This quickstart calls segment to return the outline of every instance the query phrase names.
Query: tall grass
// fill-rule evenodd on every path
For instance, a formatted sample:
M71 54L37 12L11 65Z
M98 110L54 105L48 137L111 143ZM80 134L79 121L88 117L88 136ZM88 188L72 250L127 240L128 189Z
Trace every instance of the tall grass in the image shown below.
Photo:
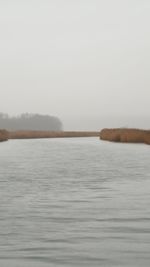
M132 129L131 127L130 129L126 128L121 128L107 129L108 128L101 130L100 135L100 139L110 141L116 142L133 143L141 143L150 144L150 130Z
M9 137L9 135L7 131L5 130L0 130L0 142L5 141L7 141Z
M77 131L15 131L13 132L9 132L9 138L12 139L24 139L41 138L63 138L80 137L90 137L99 136L99 132L95 132Z

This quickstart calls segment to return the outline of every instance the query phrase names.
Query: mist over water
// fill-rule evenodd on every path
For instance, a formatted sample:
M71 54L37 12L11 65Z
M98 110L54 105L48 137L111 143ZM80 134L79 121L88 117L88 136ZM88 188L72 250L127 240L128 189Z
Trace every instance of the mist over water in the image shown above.
M132 116L134 115L126 116L122 116L118 114L119 115L113 116L112 115L106 116L98 116L90 117L92 116L87 117L83 117L82 115L79 117L71 116L73 117L62 117L63 127L66 130L74 130L79 131L77 130L94 131L92 130L98 131L102 129L103 128L118 128L122 127L129 128L137 128L150 129L149 120L149 116Z
M150 245L150 233L149 229L150 217L149 207L150 203L150 167L149 163L150 153L149 146L132 144L117 144L101 141L97 138L79 138L75 139L12 140L1 144L0 151L0 263L0 267L53 266L79 266L119 266L134 267L141 266L148 267L150 263L149 249Z
M0 267L101 267L150 267L150 192L150 151L149 146L136 144L117 144L102 142L97 138L62 139L12 140L0 144ZM64 0L32 0L26 1L8 0L0 2L0 28L1 32L0 53L1 87L0 111L15 116L26 112L36 114L55 116L61 120L57 130L90 131L99 131L105 127L128 127L149 129L150 69L150 37L149 33L150 17L150 0L128 0L124 1L116 0L82 0L78 1ZM34 129L32 120L24 129L24 123L18 126L13 118L11 130ZM54 128L45 128L37 121L35 130L54 130ZM7 128L5 124L0 123L0 127ZM50 123L46 119L46 127Z
M124 1L116 0L82 0L78 1L60 0L29 0L25 1L11 0L0 1L0 23L1 27L0 58L0 67L1 73L0 86L1 90L0 107L0 111L12 115L28 112L32 113L47 114L57 116L61 118L69 116L84 117L91 117L115 115L137 116L140 115L150 116L149 102L150 96L150 78L149 74L150 64L150 37L149 33L150 17L150 2L147 0L128 0Z

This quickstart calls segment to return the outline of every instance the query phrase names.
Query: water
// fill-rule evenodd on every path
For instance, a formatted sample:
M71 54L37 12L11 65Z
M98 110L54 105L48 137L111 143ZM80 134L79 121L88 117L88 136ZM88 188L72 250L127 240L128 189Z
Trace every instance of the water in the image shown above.
M74 267L87 266L91 267L100 266L145 266L150 266L150 147L146 145L124 144L118 144L100 141L96 138L79 138L75 139L51 139L29 140L12 140L0 144L0 267L24 267L69 266Z

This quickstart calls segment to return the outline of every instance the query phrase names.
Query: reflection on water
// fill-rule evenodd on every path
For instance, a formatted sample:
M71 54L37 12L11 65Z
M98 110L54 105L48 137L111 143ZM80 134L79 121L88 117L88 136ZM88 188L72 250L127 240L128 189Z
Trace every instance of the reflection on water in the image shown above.
M150 266L150 210L150 196L149 192L150 184L150 151L149 146L143 145L115 144L99 141L96 137L77 139L14 140L1 144L0 149L0 267L53 266L129 266Z

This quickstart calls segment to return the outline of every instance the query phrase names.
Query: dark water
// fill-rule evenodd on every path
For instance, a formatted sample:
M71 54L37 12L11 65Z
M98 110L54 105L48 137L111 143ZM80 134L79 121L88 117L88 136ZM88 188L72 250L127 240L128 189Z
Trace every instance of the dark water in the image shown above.
M150 147L145 145L121 144L108 143L100 141L96 138L77 139L14 140L0 144L0 267L53 266L87 266L91 267L100 266L150 266Z

